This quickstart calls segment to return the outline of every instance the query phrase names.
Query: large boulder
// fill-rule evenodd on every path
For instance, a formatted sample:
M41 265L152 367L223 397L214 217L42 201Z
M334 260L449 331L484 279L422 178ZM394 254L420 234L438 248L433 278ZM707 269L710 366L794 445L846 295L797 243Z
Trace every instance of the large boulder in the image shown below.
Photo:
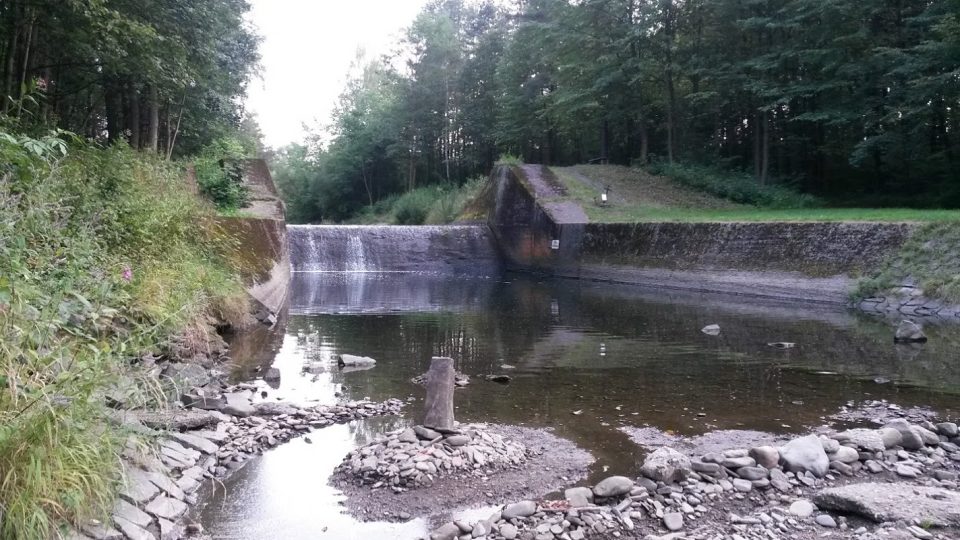
M876 522L885 522L896 521L926 523L932 526L943 527L960 526L960 493L940 488L919 486L901 483L862 483L822 490L814 498L814 502L823 510L829 510L860 515Z
M629 478L621 476L611 476L598 483L593 489L593 493L598 497L615 497L629 494L635 483Z
M907 450L918 450L924 447L923 439L910 423L903 419L896 419L885 425L884 428L891 428L897 430L901 436L900 446Z
M818 477L823 477L829 469L829 459L819 438L815 434L790 441L780 449L780 455L787 471L800 472L807 471Z
M641 468L642 475L655 481L669 483L681 480L686 477L691 470L691 462L689 458L683 454L669 447L662 447L647 456Z
M926 342L928 338L924 333L921 326L909 320L902 320L895 333L894 341L900 343L919 343Z
M833 437L844 444L850 444L855 446L862 450L870 452L881 452L887 448L883 437L879 430L858 428L849 430L837 434Z

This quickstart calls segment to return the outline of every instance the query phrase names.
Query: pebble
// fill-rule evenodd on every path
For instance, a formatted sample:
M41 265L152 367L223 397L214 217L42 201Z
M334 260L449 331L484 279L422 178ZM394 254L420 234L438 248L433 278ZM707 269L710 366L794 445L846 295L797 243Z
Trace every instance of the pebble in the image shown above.
M812 515L815 509L812 503L806 500L798 500L791 504L788 511L793 515L802 518L806 518Z
M664 514L663 518L663 522L667 529L671 531L677 531L683 528L684 522L683 514L674 512Z
M836 528L837 524L834 518L827 514L821 514L815 517L815 522L820 525L827 528Z

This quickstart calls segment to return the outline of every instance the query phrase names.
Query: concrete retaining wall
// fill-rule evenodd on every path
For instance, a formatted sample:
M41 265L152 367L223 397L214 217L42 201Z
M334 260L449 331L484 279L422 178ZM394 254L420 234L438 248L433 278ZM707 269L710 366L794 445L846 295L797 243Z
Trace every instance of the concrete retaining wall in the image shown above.
M492 179L497 185L497 199L488 221L500 245L507 267L512 270L538 272L560 277L626 283L659 288L713 292L832 304L846 304L857 277L898 251L917 225L898 223L663 223L607 224L565 220L563 215L553 214L543 208L530 186L523 168L501 166L494 171Z
M238 243L237 255L242 276L249 293L258 305L255 314L260 321L273 323L287 307L290 279L290 261L285 220L285 206L280 198L266 164L263 159L250 159L240 163L243 184L249 189L250 201L247 207L241 210L242 217L217 217L217 225Z

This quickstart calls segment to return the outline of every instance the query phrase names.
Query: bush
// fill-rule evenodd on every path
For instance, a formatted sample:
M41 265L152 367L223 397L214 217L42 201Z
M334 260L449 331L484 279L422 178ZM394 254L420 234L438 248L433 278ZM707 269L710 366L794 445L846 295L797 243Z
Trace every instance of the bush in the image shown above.
M753 176L743 172L721 170L698 165L657 162L647 168L649 173L668 177L674 181L692 188L738 203L773 209L808 208L817 206L821 203L817 198L807 194L802 194L791 188L783 185L760 185Z
M167 338L206 320L208 314L233 310L243 301L243 289L223 255L230 245L209 232L210 210L185 189L181 168L123 147L104 149L73 141L69 148L59 134L37 139L0 134L0 275L0 472L0 506L3 510L0 538L50 539L61 524L106 515L114 500L123 432L109 422L104 395L120 381L136 377L130 359L165 346ZM133 399L145 402L152 398L146 393Z
M201 192L213 202L218 209L228 211L245 207L249 201L249 194L247 188L241 183L241 175L242 171L238 169L237 161L253 155L253 150L247 147L238 138L228 138L218 140L204 148L200 155L195 159L195 167L197 182Z
M441 197L443 192L439 188L433 187L422 187L408 192L400 196L393 205L392 211L395 222L402 225L417 225L425 223L427 216L435 202Z

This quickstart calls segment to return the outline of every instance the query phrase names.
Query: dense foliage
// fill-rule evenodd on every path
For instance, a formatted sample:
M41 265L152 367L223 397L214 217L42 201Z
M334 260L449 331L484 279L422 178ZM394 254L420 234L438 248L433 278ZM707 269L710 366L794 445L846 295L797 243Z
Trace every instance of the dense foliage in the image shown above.
M133 147L166 155L192 155L240 123L242 95L258 60L257 39L242 18L249 8L245 0L0 0L0 87L0 112L16 118L29 117L34 124L55 125L99 142L125 140Z
M497 155L510 152L531 163L570 164L599 159L621 164L709 164L715 169L748 173L760 184L784 182L843 203L954 206L960 205L960 111L960 0L831 0L534 0L522 2L435 0L417 17L394 56L359 65L343 95L331 129L330 142L287 151L280 178L299 220L339 219L392 194L435 183L456 184L489 170Z
M55 529L65 523L101 516L113 504L123 432L111 426L106 405L135 373L135 363L142 353L165 350L172 336L204 342L207 317L239 321L247 310L243 288L228 263L233 243L215 232L210 208L184 189L183 170L176 164L137 153L125 147L101 148L57 132L36 138L0 131L0 360L0 508L0 538L35 539L53 538ZM128 406L149 401L152 382L144 378L145 393L129 396Z
M257 40L242 20L248 6L244 0L0 0L0 399L0 538L41 539L69 536L68 525L105 517L114 503L126 433L113 419L107 406L157 404L158 380L139 367L143 354L198 351L217 339L210 324L243 321L249 304L234 267L234 242L215 227L212 207L187 190L186 166L172 157L196 157L198 181L220 208L240 206L244 195L218 163L220 158L252 153L255 126L242 124L241 98L257 61Z

